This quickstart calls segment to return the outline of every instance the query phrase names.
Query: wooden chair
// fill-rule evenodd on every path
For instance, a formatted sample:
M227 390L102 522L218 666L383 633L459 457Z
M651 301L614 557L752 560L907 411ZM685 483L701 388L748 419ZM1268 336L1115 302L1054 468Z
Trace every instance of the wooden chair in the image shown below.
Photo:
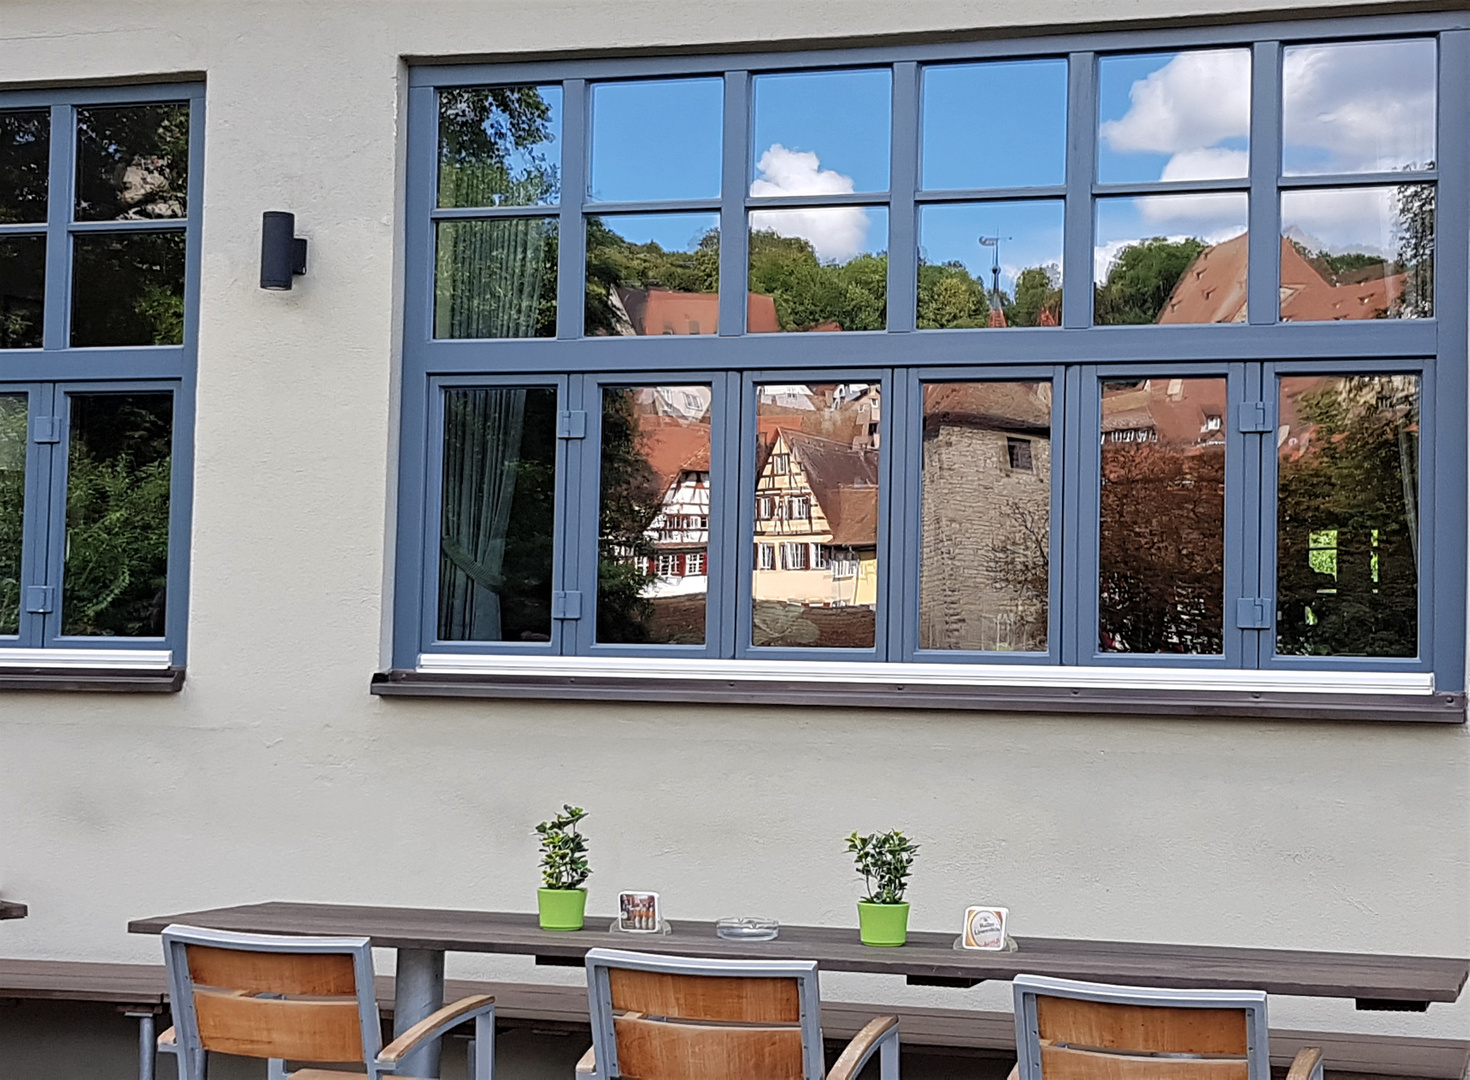
M1107 985L1018 974L1013 983L1018 1063L1009 1080L1271 1080L1265 992L1258 991L1158 989ZM1286 1080L1322 1080L1322 1053L1318 1047L1300 1049Z
M899 1080L899 1034L897 1017L877 1018L866 1025L845 1049L829 1074L825 1070L816 961L719 960L663 956L594 948L587 953L586 963L593 1046L577 1066L577 1076L610 1080L852 1080L876 1051L880 1054L881 1080Z
M478 994L445 1006L382 1048L370 939L255 935L173 925L162 931L174 1026L159 1036L158 1049L178 1055L180 1080L205 1080L206 1051L268 1059L268 1080L376 1080L395 1071L405 1055L473 1018L476 1043L471 1080L492 1080L494 1063L494 997ZM287 1061L359 1064L365 1073L346 1073L309 1068L286 1072Z

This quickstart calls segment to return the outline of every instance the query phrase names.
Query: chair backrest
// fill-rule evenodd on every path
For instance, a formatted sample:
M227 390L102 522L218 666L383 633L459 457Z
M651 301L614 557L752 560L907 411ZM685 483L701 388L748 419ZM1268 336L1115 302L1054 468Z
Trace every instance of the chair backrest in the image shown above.
M824 1066L816 961L725 960L663 956L594 948L585 956L596 1072L604 1078L625 1077L652 1080L823 1080Z
M1014 981L1016 1037L1020 1080L1271 1080L1265 992L1259 991L1161 989L1108 985L1018 974Z
M374 986L371 948L368 938L322 938L245 934L173 925L162 932L177 1042L189 1076L202 1069L202 1050L259 1058L370 1064L382 1048Z

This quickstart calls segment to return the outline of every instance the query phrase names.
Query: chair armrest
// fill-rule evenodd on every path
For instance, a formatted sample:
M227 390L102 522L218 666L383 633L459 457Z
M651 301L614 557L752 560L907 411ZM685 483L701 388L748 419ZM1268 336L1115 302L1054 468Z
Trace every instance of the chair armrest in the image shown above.
M157 1051L168 1053L177 1054L178 1050L176 1027L171 1026L157 1036L156 1043Z
M595 1048L590 1047L577 1063L575 1067L575 1074L578 1076L591 1076L596 1074Z
M1019 1062L1012 1068L1006 1080L1019 1080L1020 1075Z
M382 1050L377 1059L377 1063L392 1066L421 1043L437 1037L471 1017L487 1012L493 1012L495 997L487 995L473 995L443 1007L405 1031Z
M1322 1050L1317 1047L1303 1047L1296 1055L1288 1072L1286 1080L1322 1080L1323 1056Z
M857 1034L843 1051L827 1075L827 1080L853 1080L877 1049L891 1039L896 1047L899 1022L895 1015L873 1019Z

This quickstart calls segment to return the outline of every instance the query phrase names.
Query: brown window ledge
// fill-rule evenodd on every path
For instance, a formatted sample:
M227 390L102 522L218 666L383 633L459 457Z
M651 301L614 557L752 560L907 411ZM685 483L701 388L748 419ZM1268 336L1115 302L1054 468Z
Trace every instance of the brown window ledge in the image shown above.
M0 669L0 690L43 691L80 691L126 693L175 693L181 690L185 677L185 669L181 667L148 670L107 668L81 668L11 667Z

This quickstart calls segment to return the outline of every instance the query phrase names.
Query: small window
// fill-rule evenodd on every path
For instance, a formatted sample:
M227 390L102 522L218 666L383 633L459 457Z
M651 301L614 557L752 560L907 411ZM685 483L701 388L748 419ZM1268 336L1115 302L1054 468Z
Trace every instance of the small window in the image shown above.
M1021 471L1032 471L1033 467L1032 446L1032 440L1012 437L1007 437L1007 452L1010 469Z

